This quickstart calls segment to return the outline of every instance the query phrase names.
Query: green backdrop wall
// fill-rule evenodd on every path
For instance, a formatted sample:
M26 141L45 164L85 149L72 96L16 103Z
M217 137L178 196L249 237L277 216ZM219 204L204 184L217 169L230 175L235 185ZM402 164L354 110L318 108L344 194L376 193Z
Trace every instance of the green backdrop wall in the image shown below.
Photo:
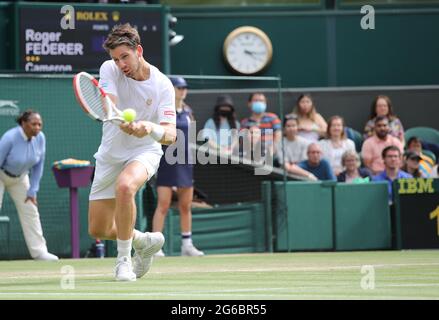
M243 25L251 25L262 29L271 39L274 51L272 64L262 75L282 76L284 87L357 86L388 85L437 84L439 79L439 65L436 60L439 53L439 42L434 39L439 38L439 9L410 9L400 10L376 9L375 30L363 30L360 26L362 15L359 10L327 11L299 11L285 8L267 7L263 10L251 7L234 8L233 12L225 8L197 8L175 7L170 10L179 20L175 30L186 37L181 43L171 49L171 72L175 74L199 74L232 75L223 61L222 52L223 41L231 30Z
M0 99L3 105L0 114L0 131L2 135L6 130L15 126L14 109L7 103L11 101L22 111L28 108L33 108L41 113L43 120L43 130L46 136L47 150L44 171L38 195L38 199L43 230L47 240L49 250L64 256L70 256L70 226L69 189L58 189L51 167L53 162L67 158L74 158L84 160L93 160L92 156L99 145L101 126L86 117L77 105L72 89L72 77L58 77L31 79L1 77L0 82ZM11 222L11 246L15 257L21 258L29 257L14 205L6 192L1 214L10 216ZM82 253L92 242L87 233L88 188L79 188L80 227L80 234ZM8 108L11 112L5 112Z

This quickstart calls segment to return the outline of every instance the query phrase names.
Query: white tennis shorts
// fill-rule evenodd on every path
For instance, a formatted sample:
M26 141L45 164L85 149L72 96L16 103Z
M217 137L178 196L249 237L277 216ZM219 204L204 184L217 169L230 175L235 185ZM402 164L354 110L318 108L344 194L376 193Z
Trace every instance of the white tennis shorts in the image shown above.
M114 199L116 191L116 182L119 175L128 164L134 161L138 161L144 165L148 175L148 181L157 171L160 163L161 155L159 154L149 152L145 152L121 163L110 163L100 160L96 160L96 164L94 177L89 197L89 200Z

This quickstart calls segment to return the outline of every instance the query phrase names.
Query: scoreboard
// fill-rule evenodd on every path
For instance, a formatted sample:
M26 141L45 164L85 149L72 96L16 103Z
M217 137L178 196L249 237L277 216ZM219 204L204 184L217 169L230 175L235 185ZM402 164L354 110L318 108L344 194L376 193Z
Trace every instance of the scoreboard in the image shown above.
M35 6L30 4L19 4L17 9L18 21L18 69L27 72L49 72L53 73L60 72L97 71L102 63L110 58L101 45L114 25L128 22L138 30L144 50L144 56L146 60L160 69L164 68L164 56L163 7L157 6L115 5L97 5L93 6L70 3L73 10L61 13L61 8L67 4ZM73 18L74 28L70 29L62 26L62 21L66 14Z

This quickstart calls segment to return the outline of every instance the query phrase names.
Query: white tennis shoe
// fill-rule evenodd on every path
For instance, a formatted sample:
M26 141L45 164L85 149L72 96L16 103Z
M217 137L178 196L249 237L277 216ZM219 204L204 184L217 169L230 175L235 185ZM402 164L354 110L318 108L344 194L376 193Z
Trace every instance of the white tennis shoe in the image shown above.
M57 261L60 259L57 256L52 254L48 252L45 252L40 255L34 258L35 260L48 261Z
M201 251L196 248L195 246L191 245L183 245L181 248L181 255L184 256L204 256L204 252Z
M165 254L161 248L157 253L154 254L154 257L165 257Z
M143 246L139 247L138 248L134 247L135 251L133 258L133 270L137 278L144 276L149 270L152 264L154 254L161 250L164 244L165 240L164 235L160 232L155 232L151 233L147 232Z
M132 263L130 257L126 256L122 256L116 260L115 275L116 281L136 281L136 276L134 272L133 271Z

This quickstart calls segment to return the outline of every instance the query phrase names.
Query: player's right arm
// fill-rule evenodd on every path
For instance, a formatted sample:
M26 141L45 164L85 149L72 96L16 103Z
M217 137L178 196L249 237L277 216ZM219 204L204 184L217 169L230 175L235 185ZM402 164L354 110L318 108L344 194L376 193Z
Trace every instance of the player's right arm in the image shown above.
M117 105L118 100L117 95L117 87L114 79L115 79L116 75L114 71L115 71L113 67L113 62L112 60L108 60L103 63L100 68L99 75L99 84L103 89L105 92L115 105Z

